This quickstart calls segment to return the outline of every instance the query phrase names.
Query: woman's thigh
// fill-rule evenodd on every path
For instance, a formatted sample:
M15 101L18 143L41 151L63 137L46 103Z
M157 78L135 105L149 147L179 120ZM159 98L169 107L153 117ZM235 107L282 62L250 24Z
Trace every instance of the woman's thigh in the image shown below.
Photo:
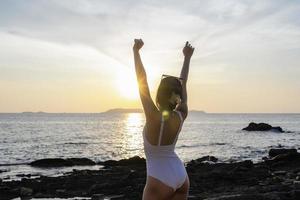
M149 176L148 175L147 179L143 194L143 200L164 200L171 199L174 193L174 192L173 188L170 187L163 183L159 180L153 177Z
M183 185L175 191L174 196L173 194L172 200L186 200L188 197L189 189L190 185L189 181L189 177L187 176L185 181Z

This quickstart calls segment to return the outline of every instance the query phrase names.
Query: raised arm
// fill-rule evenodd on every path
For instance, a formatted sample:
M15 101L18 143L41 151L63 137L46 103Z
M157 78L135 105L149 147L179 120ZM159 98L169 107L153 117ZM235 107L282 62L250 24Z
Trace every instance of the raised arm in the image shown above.
M139 51L142 47L144 44L142 40L140 39L135 39L134 42L133 50L134 56L134 60L136 73L138 84L140 97L142 102L143 108L147 119L153 115L153 113L157 111L157 109L151 97L149 89L147 80L147 76L143 65L141 59L139 52Z
M187 98L187 90L186 86L188 78L190 61L192 54L193 56L194 48L187 41L183 49L184 59L184 61L181 72L180 77L182 80L183 91L182 96L181 103L179 104L178 105L176 109L177 110L181 111L184 115L185 119L186 118L188 113Z

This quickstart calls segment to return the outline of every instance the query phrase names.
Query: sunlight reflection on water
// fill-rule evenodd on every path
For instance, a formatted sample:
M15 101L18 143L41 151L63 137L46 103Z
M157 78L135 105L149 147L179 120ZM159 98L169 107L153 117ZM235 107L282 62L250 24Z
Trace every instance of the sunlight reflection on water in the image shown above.
M86 157L96 161L102 161L110 159L120 160L119 159L131 157L136 155L144 157L142 132L145 121L144 113L109 113L87 114L69 114L45 114L35 115L13 114L0 114L0 164L17 163L27 163L34 160L45 158L57 158ZM277 114L204 114L190 113L183 125L182 131L179 136L175 151L176 151L181 159L186 161L210 154L215 156L223 160L234 159L259 159L266 154L270 146L280 144L284 146L299 148L300 140L300 115ZM270 123L275 126L281 126L286 130L294 132L281 134L270 132L252 132L252 133L241 131L250 121Z
M124 128L123 141L124 149L127 153L127 157L131 157L136 155L143 156L141 150L143 144L141 139L141 126L142 128L144 122L144 118L141 113L128 113L126 117L126 120Z

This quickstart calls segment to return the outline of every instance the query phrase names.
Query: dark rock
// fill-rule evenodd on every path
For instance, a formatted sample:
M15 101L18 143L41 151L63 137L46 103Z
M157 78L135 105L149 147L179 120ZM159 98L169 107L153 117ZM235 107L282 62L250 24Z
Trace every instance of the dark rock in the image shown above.
M279 148L281 149L270 149L269 152L269 157L274 157L278 155L283 154L297 153L297 150L295 149L285 149Z
M6 172L9 171L5 169L1 170L0 168L0 173Z
M130 173L127 178L130 179L138 178L140 175L137 171L133 170L131 170Z
M241 162L235 163L237 164L233 169L233 170L238 171L246 171L250 169L254 166L252 161L250 160L246 160Z
M20 189L20 196L22 197L31 196L33 192L34 191L30 188L22 187Z
M238 162L216 162L218 158L207 156L186 163L186 168L190 181L189 199L226 200L277 200L275 199L290 200L299 199L300 183L299 179L300 173L300 153L290 153L278 154L274 157L265 160L258 163L254 163L250 160ZM23 188L23 195L30 195L26 197L45 198L71 198L79 196L95 199L95 200L112 199L137 200L142 198L143 191L146 181L146 176L145 159L138 157L128 158L117 161L107 161L101 163L109 166L98 170L76 170L66 173L62 176L58 177L50 177L42 176L33 179L25 178L20 181L5 181L0 184L0 199L12 199L20 196L21 188ZM66 161L74 163L70 159L66 159Z
M92 185L89 190L89 193L92 194L96 194L105 190L105 188L108 188L109 186L109 184L107 183L97 183L93 185Z
M55 189L55 194L56 192L57 196L64 197L62 196L67 196L67 194L65 193L67 193L65 189L57 189L56 191Z
M6 186L0 186L0 193L4 193L9 191L10 189L10 187Z
M273 174L278 176L279 174L279 176L282 175L286 175L288 173L285 171L274 171Z
M87 158L72 158L68 159L56 158L49 158L45 159L42 159L31 162L30 165L36 167L61 167L79 165L93 165L97 164L93 161Z
M104 200L102 199L106 196L103 194L93 194L91 198L91 200Z
M118 161L114 160L109 160L102 162L97 163L105 166L123 166L140 165L146 165L146 161L145 159L138 156L136 156L126 159L122 159Z
M264 123L257 123L251 122L248 126L242 129L242 130L251 131L271 131L283 133L284 132L281 127L272 127L271 125Z
M31 162L30 165L36 167L58 167L69 166L73 166L73 163L70 161L64 160L66 159L56 158L48 158L46 159L42 159Z
M108 197L108 199L113 200L123 200L124 199L124 195L123 194L121 195L113 195Z
M25 177L30 178L31 176L31 174L18 174L15 176L20 177Z
M281 167L288 166L291 168L295 168L299 166L300 166L300 153L293 149L283 149L277 150L279 149L273 150L271 149L269 153L270 155L275 157L271 157L270 159L265 160L265 163L273 167ZM275 155L277 156L273 156Z
M206 200L256 200L260 199L261 200L263 199L262 196L255 194L234 194L230 195L223 195L216 197L203 199Z
M292 197L295 199L300 199L300 189L298 190L292 191Z
M67 159L65 160L70 161L74 164L72 165L93 165L97 164L93 161L87 158L69 158L71 159Z
M200 163L206 161L217 162L218 160L219 159L213 156L204 156L195 160L194 161L198 163Z

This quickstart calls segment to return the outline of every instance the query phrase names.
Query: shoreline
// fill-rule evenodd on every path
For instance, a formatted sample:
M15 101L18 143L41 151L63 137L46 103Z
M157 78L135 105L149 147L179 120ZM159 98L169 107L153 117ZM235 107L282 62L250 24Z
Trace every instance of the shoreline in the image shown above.
M212 156L206 156L187 162L186 167L190 180L190 186L189 199L225 200L250 199L264 199L268 200L277 199L300 199L300 153L295 149L270 149L269 156L262 159L261 162L254 163L250 160L228 163L218 162L218 159ZM68 164L71 167L86 164L97 166L103 165L104 167L100 169L85 169L79 170L75 169L60 176L55 177L45 176L35 177L30 174L25 174L21 176L21 180L5 181L0 178L0 193L1 199L11 199L19 197L36 198L62 198L83 197L86 199L102 199L109 197L108 199L141 199L142 192L146 181L146 170L145 159L136 156L128 159L117 160L110 160L99 163L92 163L86 159L82 160L73 160L74 164L59 160L47 162L43 159L38 162L36 161L31 163L32 166L47 168L54 165Z

